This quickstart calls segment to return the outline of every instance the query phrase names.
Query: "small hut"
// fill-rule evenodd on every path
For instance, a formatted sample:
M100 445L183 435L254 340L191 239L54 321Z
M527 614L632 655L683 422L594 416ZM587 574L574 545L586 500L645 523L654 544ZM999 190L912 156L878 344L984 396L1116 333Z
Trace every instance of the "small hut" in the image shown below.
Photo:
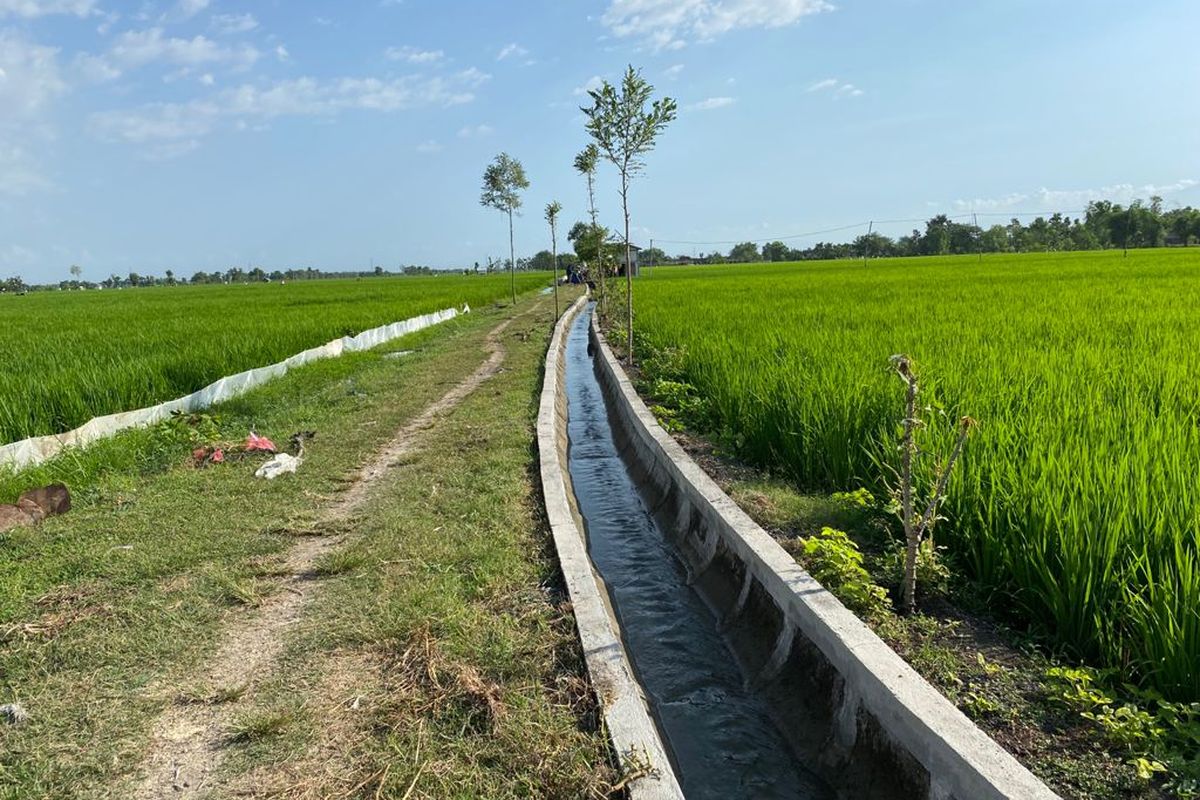
M631 267L633 276L636 277L640 275L640 270L639 255L642 248L631 244L629 247L629 256L631 265L626 265L626 249L623 243L619 243L616 245L619 250L616 260L618 265L617 271L617 275L623 277L626 273L627 267Z

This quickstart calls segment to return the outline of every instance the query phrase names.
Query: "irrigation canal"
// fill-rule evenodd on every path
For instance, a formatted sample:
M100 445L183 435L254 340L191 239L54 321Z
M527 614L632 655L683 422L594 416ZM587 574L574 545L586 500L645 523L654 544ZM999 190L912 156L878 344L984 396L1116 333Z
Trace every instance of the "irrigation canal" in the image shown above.
M799 763L786 739L772 721L767 699L746 687L746 679L706 603L688 584L686 571L667 535L660 529L621 456L589 350L588 329L592 307L575 319L567 343L566 385L569 408L569 472L585 527L590 558L605 582L628 655L671 756L679 783L689 799L740 797L816 800L835 795L814 773Z

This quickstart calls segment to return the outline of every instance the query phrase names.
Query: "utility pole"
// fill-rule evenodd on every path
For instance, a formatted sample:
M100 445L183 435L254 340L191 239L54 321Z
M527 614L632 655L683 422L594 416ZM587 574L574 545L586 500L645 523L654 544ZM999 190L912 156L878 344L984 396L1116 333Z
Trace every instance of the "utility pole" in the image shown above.
M873 230L873 219L869 224L867 235L864 240L863 259L863 264L865 268L867 265L868 251L871 237Z
M1133 224L1133 203L1131 202L1127 212L1127 222L1123 247L1124 250L1123 257L1127 259L1128 253L1128 247L1129 239Z
M978 259L981 264L982 259L981 236L982 232L978 225L977 216L975 212L972 213L973 220L973 224L976 229L976 240Z

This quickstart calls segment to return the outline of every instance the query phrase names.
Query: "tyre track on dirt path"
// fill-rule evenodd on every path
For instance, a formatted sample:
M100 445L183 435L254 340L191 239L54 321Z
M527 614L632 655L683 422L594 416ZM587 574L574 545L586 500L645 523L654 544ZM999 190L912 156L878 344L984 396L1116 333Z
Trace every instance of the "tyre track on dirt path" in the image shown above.
M217 772L228 737L228 728L238 706L267 677L284 648L287 628L297 623L317 587L314 571L318 559L341 544L345 536L307 536L287 550L280 590L248 617L225 631L214 657L191 676L191 683L219 690L237 688L240 693L237 701L221 703L172 703L153 725L149 748L140 765L141 778L131 796L139 800L158 800L162 798L194 798L217 787ZM501 369L507 352L499 338L514 321L540 310L545 301L537 300L529 308L501 322L484 337L488 356L480 366L403 426L354 477L332 506L319 516L313 528L349 520L370 498L371 489L398 460L417 449L421 435Z

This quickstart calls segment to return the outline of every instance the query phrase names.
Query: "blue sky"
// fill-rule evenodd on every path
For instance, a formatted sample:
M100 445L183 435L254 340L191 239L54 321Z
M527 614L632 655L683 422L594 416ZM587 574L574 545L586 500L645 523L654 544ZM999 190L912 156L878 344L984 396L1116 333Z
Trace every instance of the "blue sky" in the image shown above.
M393 0L353 2L214 0L0 0L0 272L39 281L64 278L74 262L93 280L111 273L209 270L244 264L349 269L417 263L449 268L507 254L503 215L477 205L481 172L501 149L523 159L532 183L517 230L518 254L529 255L549 244L541 210L551 198L563 202L567 223L585 216L585 184L571 169L572 155L588 143L579 110L585 86L633 64L682 107L632 192L635 242L656 238L669 252L728 250L729 244L690 244L783 236L866 221L981 211L989 223L1015 211L1078 210L1088 199L1162 195L1168 204L1200 204L1199 50L1193 40L1200 16L1196 0L963 2L959 0ZM604 223L615 226L621 216L612 169L602 168L598 197ZM913 225L892 222L882 230L901 234Z

